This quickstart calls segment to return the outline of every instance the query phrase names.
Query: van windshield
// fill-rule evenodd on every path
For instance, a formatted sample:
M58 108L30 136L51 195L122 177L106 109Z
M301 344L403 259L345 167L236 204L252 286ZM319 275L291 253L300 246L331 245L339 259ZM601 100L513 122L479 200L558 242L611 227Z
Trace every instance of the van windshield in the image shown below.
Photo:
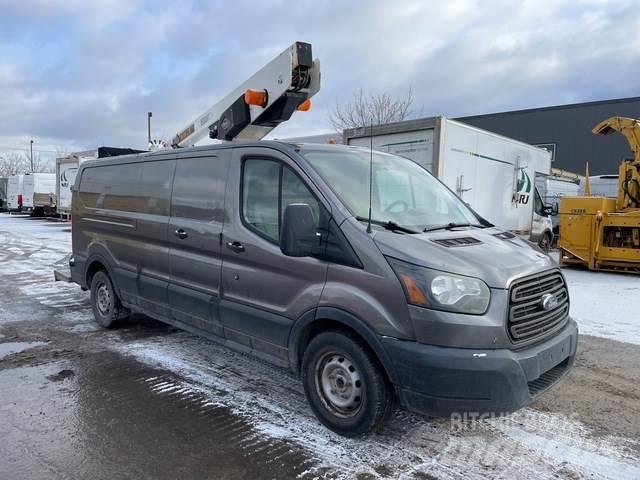
M482 221L454 194L422 167L409 159L379 152L374 152L372 170L373 185L372 194L372 218L380 222L389 222L418 231L435 228L460 225L477 225ZM337 150L302 148L300 152L340 199L354 216L365 218L369 216L369 180L370 158L369 150L361 149Z

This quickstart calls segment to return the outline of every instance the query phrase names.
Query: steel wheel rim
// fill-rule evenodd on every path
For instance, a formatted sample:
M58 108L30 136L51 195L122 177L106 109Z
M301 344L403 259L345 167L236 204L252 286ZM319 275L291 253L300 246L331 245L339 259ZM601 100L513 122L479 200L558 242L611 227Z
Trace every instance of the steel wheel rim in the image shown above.
M110 312L111 308L111 291L105 283L100 283L96 291L96 305L99 311L102 315L106 315Z
M548 236L545 235L541 242L540 246L544 251L548 251L550 248L550 243L551 243L548 237Z
M325 407L335 415L344 418L351 418L359 413L363 405L364 389L364 382L356 365L350 358L339 352L328 352L322 356L316 364L315 373L315 384L317 393Z

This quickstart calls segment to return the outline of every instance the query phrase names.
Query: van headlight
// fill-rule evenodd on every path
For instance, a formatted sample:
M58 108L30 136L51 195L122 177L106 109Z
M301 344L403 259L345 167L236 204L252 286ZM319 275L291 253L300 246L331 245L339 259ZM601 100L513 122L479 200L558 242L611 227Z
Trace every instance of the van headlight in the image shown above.
M490 291L488 286L480 279L438 271L415 265L392 258L386 258L389 262L399 279L404 289L408 302L419 306L468 314L482 314L486 312L490 301Z

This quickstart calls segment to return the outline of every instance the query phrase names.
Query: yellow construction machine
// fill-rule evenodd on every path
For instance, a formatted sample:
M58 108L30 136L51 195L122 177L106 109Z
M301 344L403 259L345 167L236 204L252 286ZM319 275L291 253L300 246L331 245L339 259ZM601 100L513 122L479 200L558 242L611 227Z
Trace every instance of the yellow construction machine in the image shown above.
M589 195L588 186L583 197L562 197L560 204L560 232L558 244L561 264L586 266L591 270L608 270L640 273L640 120L621 117L612 117L600 123L593 128L593 133L606 135L617 132L625 136L633 153L633 158L624 160L619 168L619 183L617 199Z

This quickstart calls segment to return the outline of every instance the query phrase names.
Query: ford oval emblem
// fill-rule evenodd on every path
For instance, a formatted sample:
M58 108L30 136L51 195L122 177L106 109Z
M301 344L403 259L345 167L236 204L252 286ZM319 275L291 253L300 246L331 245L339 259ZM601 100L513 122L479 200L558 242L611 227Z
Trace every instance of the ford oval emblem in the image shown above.
M543 310L550 310L554 308L558 305L559 301L557 297L555 295L547 293L548 294L544 294L541 298L540 304Z

